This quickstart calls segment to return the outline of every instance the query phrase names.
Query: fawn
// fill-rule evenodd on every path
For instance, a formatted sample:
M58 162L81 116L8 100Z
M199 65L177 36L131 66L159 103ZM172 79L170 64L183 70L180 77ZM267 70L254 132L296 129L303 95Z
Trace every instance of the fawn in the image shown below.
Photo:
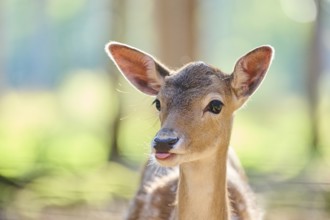
M136 88L147 95L156 96L154 104L159 113L161 128L157 133L151 144L152 156L161 166L168 167L162 175L154 175L155 169L151 166L145 166L140 188L131 204L127 219L134 220L150 219L154 220L177 219L181 220L246 219L257 219L262 218L254 204L253 194L248 184L243 170L234 152L229 146L234 112L241 107L254 92L262 81L271 63L273 55L273 48L269 46L262 46L253 50L242 57L237 62L231 75L225 74L219 70L202 62L189 63L180 69L175 71L169 69L148 54L130 46L115 42L110 42L105 49L120 71L129 82Z

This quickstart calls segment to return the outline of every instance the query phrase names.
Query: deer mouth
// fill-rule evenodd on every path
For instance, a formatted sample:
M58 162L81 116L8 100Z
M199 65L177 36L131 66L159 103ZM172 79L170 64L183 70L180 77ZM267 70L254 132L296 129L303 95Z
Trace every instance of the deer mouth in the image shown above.
M161 160L165 160L169 159L174 156L175 156L175 154L168 152L155 152L155 155L156 159Z

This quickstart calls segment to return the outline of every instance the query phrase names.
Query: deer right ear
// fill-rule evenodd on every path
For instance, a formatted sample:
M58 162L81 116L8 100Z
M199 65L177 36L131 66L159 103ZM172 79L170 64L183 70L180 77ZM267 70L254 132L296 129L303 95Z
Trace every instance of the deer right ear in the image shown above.
M262 46L255 49L248 53L237 61L232 77L231 85L238 99L244 102L247 98L253 94L264 78L271 63L274 53L274 49L270 46Z
M127 80L136 88L142 92L148 95L157 95L161 86L164 82L164 78L169 75L170 71L161 64L155 60L152 56L146 53L134 48L120 43L115 42L111 42L105 46L106 52L116 65L117 67Z

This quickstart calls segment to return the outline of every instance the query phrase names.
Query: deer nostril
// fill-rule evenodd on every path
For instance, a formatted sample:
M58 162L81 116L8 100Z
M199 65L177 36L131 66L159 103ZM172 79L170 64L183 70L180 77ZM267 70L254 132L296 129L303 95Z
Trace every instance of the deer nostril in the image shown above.
M163 153L167 152L172 149L174 145L178 142L179 138L177 137L173 137L161 138L157 137L154 139L154 143L153 146L157 152L163 152Z
M168 140L168 144L173 145L174 145L178 142L179 138L175 137L177 138L171 138Z

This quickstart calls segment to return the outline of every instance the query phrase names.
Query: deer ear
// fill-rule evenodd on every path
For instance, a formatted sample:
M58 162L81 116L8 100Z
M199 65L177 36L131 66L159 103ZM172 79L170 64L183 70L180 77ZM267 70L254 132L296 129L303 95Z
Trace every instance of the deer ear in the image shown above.
M168 76L170 71L161 64L154 59L151 55L129 46L115 42L111 42L105 46L106 52L116 65L117 67L127 80L136 88L142 92L148 95L157 95L161 86L164 82L165 76Z
M248 53L237 61L232 77L231 86L238 99L244 98L244 99L253 94L262 81L271 63L273 57L274 49L270 46L262 46L255 49Z

